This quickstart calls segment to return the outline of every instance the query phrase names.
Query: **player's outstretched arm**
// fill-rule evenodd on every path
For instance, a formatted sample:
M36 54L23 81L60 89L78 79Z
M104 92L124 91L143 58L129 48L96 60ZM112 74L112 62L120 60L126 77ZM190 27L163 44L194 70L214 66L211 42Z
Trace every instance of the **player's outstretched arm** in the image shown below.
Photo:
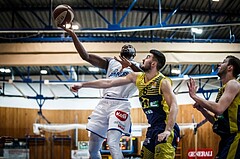
M101 79L93 81L86 82L82 82L74 85L72 86L71 86L70 90L74 92L76 92L80 89L84 87L85 88L107 88L119 86L131 83L135 83L136 74L134 73L129 73L131 74L126 75L128 76L122 77L111 79Z
M75 33L72 29L69 29L63 26L58 26L60 27L64 30L72 37L73 41L75 47L82 59L88 62L94 66L99 67L105 69L107 69L108 63L107 59L94 54L90 54L87 52Z

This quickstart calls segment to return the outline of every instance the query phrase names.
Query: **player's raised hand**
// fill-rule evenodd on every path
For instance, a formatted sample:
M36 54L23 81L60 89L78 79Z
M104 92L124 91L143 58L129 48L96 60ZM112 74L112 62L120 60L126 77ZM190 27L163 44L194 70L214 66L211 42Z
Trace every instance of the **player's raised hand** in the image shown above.
M68 33L70 34L74 31L70 28L72 27L69 28L66 28L66 25L58 25L58 27L62 28L64 30Z
M190 79L187 83L188 88L189 90L189 94L192 99L196 94L198 88L194 80L195 79L190 78Z
M75 84L70 87L70 90L73 92L77 92L78 90L82 88L82 84L80 82L79 84Z
M120 73L123 69L128 67L132 65L132 63L127 59L125 57L119 56L119 60L117 57L114 57L115 60L121 63L122 67L120 71Z

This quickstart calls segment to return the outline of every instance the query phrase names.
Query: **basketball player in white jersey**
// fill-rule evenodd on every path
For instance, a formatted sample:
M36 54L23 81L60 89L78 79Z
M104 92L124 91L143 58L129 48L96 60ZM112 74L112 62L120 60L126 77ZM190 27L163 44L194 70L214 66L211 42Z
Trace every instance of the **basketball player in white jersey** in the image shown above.
M130 134L131 119L130 116L130 109L131 107L128 98L132 96L137 89L134 84L123 85L123 86L109 88L103 90L103 97L98 104L95 109L89 117L89 121L87 125L87 130L90 131L89 149L90 157L92 159L101 159L100 149L105 138L107 138L107 142L113 159L122 159L124 158L119 145L120 139L123 134L128 135ZM133 61L134 57L136 56L136 52L135 48L131 45L124 45L121 50L120 56L121 60L119 60L116 58L112 58L108 57L104 58L94 54L90 54L86 51L75 33L70 29L64 28L63 26L59 26L63 29L69 33L73 40L75 47L82 59L97 67L105 69L107 72L106 78L116 78L128 75L131 72L136 71L140 71L137 63ZM131 66L129 68L129 61Z

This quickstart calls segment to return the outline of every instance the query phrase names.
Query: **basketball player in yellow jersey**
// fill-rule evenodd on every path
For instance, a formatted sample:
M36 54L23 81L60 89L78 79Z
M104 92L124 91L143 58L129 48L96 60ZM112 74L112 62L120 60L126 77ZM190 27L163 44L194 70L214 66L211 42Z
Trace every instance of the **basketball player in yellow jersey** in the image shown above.
M133 83L136 85L139 90L139 98L142 104L143 110L147 117L148 121L150 125L147 130L146 139L143 144L142 153L142 158L147 159L174 159L175 155L175 151L177 136L179 136L179 129L176 123L176 117L178 112L178 108L176 98L172 90L171 85L171 80L160 73L159 71L165 64L166 59L164 55L160 51L156 50L150 50L150 52L143 61L141 67L144 72L133 72L124 77L120 77L115 79L103 79L95 81L78 83L78 84L72 86L71 90L75 92L79 89L83 87L100 88L106 88L118 86Z
M194 107L200 111L213 125L213 131L218 134L221 138L219 145L218 153L216 158L223 159L239 159L240 157L240 97L240 82L236 79L240 73L240 61L237 57L231 56L227 56L222 63L218 66L218 75L222 81L223 87L219 89L219 93L218 94L215 102L206 100L201 98L196 95L197 87L194 80L192 79L188 82L189 94L191 98L195 101ZM208 111L209 111L215 114L213 117Z

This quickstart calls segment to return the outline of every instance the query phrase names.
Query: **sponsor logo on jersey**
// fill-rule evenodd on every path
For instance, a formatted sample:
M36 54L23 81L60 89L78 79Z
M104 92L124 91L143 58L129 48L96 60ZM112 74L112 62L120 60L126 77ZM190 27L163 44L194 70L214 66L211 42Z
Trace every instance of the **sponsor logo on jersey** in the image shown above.
M118 128L119 128L124 131L125 127L125 125L118 121L114 121L114 124L116 124Z
M153 111L150 109L146 110L144 110L144 112L147 116L149 114L153 114Z
M124 125L119 122L118 125L119 128L123 130L125 129L125 125Z
M109 78L112 77L121 77L126 76L131 72L123 71L125 72L121 71L123 72L118 72L118 69L115 69L114 71L109 74Z
M128 114L125 112L118 110L115 112L115 115L119 120L124 121L128 118Z
M157 82L154 82L151 87L152 88L156 88L157 86Z
M150 107L158 107L159 105L159 101L154 101L150 102Z

